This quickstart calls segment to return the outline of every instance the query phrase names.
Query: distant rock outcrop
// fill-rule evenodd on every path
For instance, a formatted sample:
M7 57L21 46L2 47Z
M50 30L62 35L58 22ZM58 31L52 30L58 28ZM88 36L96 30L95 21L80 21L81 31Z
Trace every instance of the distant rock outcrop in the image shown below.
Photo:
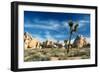
M53 48L54 42L49 40L47 40L43 42L42 41L41 46L43 48Z
M29 49L39 48L40 44L40 42L36 39L31 36L32 35L27 32L25 32L24 35L24 48L26 49L31 48Z
M90 43L87 42L87 39L81 35L78 35L74 41L73 44L74 47L83 48L81 47L88 46L86 45Z

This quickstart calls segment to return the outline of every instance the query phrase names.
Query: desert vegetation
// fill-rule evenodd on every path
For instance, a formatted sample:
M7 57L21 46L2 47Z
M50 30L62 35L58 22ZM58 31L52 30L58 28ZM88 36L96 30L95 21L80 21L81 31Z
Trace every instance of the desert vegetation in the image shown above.
M24 61L26 62L29 61L27 62L36 61L47 61L51 60L49 61L56 60L69 60L82 59L86 59L90 58L90 49L88 48L76 49L78 48L73 48L69 50L69 54L66 49L58 48L46 48L44 49L28 49L24 51L24 55L25 53L24 57Z

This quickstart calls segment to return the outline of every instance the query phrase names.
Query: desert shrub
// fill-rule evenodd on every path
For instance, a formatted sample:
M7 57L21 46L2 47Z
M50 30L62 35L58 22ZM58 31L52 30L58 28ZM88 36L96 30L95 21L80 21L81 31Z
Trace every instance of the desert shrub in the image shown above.
M66 56L61 56L63 57L59 57L59 60L67 60L69 58Z
M41 53L39 52L36 53L31 55L27 57L26 57L25 61L42 61L49 60L49 58Z
M86 59L90 58L90 56L84 55L80 58L82 59Z
M57 57L66 55L64 53L64 52L59 49L54 49L50 51L51 56Z
M36 53L37 51L32 49L28 49L24 51L24 56L28 56Z
M71 51L67 54L68 56L69 57L73 57L78 56L78 51Z
M90 56L90 49L88 48L84 48L82 49L78 49L74 50L74 49L69 51L69 53L67 55L70 57L83 56L83 55Z
M84 50L81 51L80 50L78 54L79 56L86 55L87 52Z
M90 56L90 50L87 48L80 50L78 54L80 55L78 56L84 56L82 55Z

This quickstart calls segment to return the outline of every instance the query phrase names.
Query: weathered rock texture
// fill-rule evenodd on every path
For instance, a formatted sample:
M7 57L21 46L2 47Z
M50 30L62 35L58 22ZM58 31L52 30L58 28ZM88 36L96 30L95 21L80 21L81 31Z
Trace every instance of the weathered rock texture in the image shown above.
M73 43L74 46L80 48L81 48L87 45L88 43L86 39L86 38L81 35L79 36L77 36Z
M25 32L24 35L24 48L27 49L32 49L39 48L40 44L40 42L36 39L32 37L29 33Z

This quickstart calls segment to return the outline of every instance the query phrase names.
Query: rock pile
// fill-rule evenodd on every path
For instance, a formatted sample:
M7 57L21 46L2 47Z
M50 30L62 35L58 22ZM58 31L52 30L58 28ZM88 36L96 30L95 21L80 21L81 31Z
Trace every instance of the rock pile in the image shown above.
M88 44L89 44L86 39L86 38L81 35L78 35L74 41L73 43L74 47L82 48L83 47L87 45Z
M30 47L30 49L39 48L40 42L36 39L31 36L28 32L25 32L24 35L24 47L25 49L29 49Z

